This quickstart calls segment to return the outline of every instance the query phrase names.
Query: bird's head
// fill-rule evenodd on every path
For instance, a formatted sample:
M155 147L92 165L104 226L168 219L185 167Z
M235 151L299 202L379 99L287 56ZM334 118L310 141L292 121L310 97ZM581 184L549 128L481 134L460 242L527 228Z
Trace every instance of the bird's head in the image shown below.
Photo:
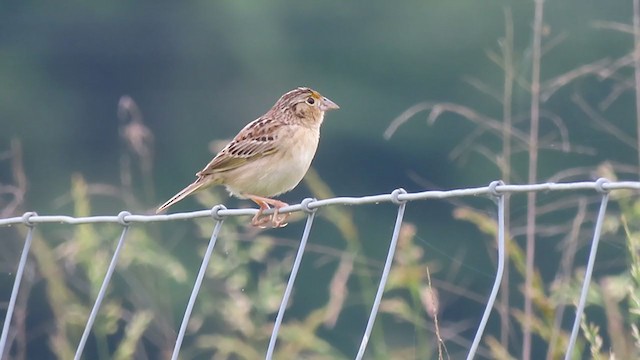
M318 92L312 89L305 87L299 87L286 93L278 100L274 106L278 110L286 112L290 112L295 116L301 119L313 119L321 122L325 112L331 110L339 109L338 105L329 99L323 96Z

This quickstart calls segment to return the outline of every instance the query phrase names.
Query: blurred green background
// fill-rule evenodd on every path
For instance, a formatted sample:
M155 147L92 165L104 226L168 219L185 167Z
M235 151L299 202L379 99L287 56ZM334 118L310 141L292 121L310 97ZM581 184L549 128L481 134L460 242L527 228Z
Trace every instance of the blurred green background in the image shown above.
M191 181L194 173L211 159L211 141L231 138L248 122L263 114L283 93L297 86L311 86L340 105L340 110L327 115L313 168L337 196L353 196L387 193L400 186L409 191L481 186L502 176L491 158L482 152L500 152L500 139L486 132L475 138L457 159L450 153L479 127L457 115L445 114L432 126L426 125L427 112L416 115L386 141L382 135L395 117L421 101L458 103L501 120L502 104L472 84L481 81L501 96L504 72L486 54L499 53L505 30L505 8L513 15L515 70L522 79L530 80L533 1L385 1L359 2L227 1L157 2L153 1L88 3L73 2L0 1L0 151L8 151L12 139L21 140L28 189L24 203L11 216L29 210L44 214L77 214L78 206L71 191L73 174L80 174L88 184L105 184L107 194L92 193L90 215L115 214L122 210L146 214ZM541 138L548 140L540 152L539 178L542 182L564 170L582 168L573 179L590 180L597 177L596 168L605 161L637 167L637 152L599 127L575 104L575 94L596 105L633 72L624 68L606 81L590 75L572 81L544 101L543 108L562 119L572 147L562 152L557 127L547 120L541 122ZM547 2L543 43L556 45L544 53L541 78L546 81L580 66L605 58L613 61L632 51L633 36L596 26L598 20L631 24L631 1L589 1L568 0ZM458 205L443 200L408 204L407 220L416 226L416 243L426 252L423 260L436 263L431 276L457 285L482 298L487 297L494 272L492 239L481 234L472 223L452 219L452 210ZM141 196L134 207L118 194L124 149L116 107L122 94L134 98L154 139L153 190ZM350 208L363 252L353 255L373 262L370 277L376 282L387 247L396 209L389 205ZM193 223L181 223L148 230L157 245L173 254L189 274L177 292L189 288L201 256L193 247L205 245L194 233ZM353 294L361 288L350 284L349 304L336 328L322 328L318 335L348 359L355 353L370 303ZM307 261L299 278L290 316L303 318L313 307L315 299L325 299L338 261ZM464 340L449 348L456 359L468 346L484 304L443 289L441 322L469 321L457 334ZM635 107L633 92L625 92L602 111L617 128L635 139ZM3 228L1 293L7 298L22 238ZM325 220L311 237L311 243L341 252L348 251L341 234ZM526 86L515 85L513 102L514 126L527 133L530 95ZM48 310L28 317L31 349L51 347L46 339ZM537 264L551 278L558 266L557 238L541 243ZM512 159L513 183L526 183L528 153L516 145ZM287 229L266 231L269 237L297 240L304 224L295 221ZM292 204L315 194L305 183L280 198ZM496 214L490 199L471 199L461 203L475 206L492 218ZM523 225L524 197L513 197L513 226ZM216 204L187 199L171 211L199 210ZM228 198L220 188L213 199L234 207L251 204ZM12 171L5 156L1 168L0 183L12 184ZM172 322L180 319L186 292L173 305ZM617 246L602 254L607 262L625 252ZM134 177L133 193L144 194L143 182ZM511 349L519 355L519 332L513 333ZM518 278L512 279L514 299L520 298ZM410 331L404 342L417 343L423 340ZM51 247L60 246L67 235L55 235ZM98 345L89 344L87 359L96 356ZM385 326L387 335L397 330L391 320ZM454 279L441 270L458 268ZM41 305L31 296L28 311ZM54 357L53 352L44 349L39 358ZM498 331L495 316L488 332ZM553 220L571 220L571 212ZM632 170L620 177L635 180ZM118 298L118 286L110 296Z

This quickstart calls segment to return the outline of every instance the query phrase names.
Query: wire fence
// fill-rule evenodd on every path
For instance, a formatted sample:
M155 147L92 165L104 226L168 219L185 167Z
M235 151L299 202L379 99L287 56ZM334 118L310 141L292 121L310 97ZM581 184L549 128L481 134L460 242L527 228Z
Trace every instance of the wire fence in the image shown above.
M376 203L391 203L397 206L397 215L386 259L370 314L355 359L363 359L383 295L388 276L390 272L407 202L434 199L454 198L484 195L496 200L498 220L498 264L492 289L466 359L474 359L497 296L506 263L505 234L505 197L515 193L550 191L595 191L601 198L584 278L568 345L566 351L565 360L570 359L575 345L590 283L610 192L617 190L640 190L640 182L624 181L611 181L601 178L594 182L548 183L525 185L507 185L500 181L494 181L489 186L442 191L429 191L409 193L402 189L398 189L389 194L359 197L338 197L324 200L306 199L299 204L281 208L280 213L304 212L307 217L300 243L279 308L265 357L270 360L274 353L280 327L298 272L313 225L316 211L322 207L338 205L358 205ZM163 215L134 215L125 211L116 216L71 217L67 216L40 216L33 212L29 212L20 217L0 219L0 226L22 225L28 228L9 302L0 340L0 359L3 358L16 302L35 229L41 224L50 223L82 224L93 223L113 223L122 225L122 231L76 350L75 359L80 359L122 250L127 239L128 230L137 223L148 223L212 217L216 223L189 298L179 330L171 358L177 360L192 311L220 231L226 217L253 215L258 211L254 209L228 209L222 205L217 205L209 210Z

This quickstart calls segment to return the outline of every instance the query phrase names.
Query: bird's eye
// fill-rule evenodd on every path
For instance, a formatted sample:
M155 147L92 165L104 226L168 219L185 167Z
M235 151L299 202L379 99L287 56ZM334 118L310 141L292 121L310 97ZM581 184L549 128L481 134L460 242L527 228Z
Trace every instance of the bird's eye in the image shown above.
M308 97L310 98L307 98L306 102L310 105L313 105L315 103L315 99L312 97Z

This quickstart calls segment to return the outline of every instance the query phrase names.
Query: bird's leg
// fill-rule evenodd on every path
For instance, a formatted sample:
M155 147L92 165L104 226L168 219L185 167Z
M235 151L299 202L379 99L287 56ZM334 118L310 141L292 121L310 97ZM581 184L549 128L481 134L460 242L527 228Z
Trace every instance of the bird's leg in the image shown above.
M286 220L290 214L279 214L279 209L288 206L287 203L277 200L269 198L253 195L246 195L246 197L257 203L260 207L259 211L252 220L252 225L262 227L267 223L270 219L274 228L287 226ZM274 208L274 213L269 217L264 217L260 218L265 210L269 209L271 204Z
M274 202L273 207L274 205L274 212L272 216L272 226L275 228L285 227L288 223L286 222L287 218L291 215L291 213L279 214L279 209L283 207L290 206L287 203L272 199Z

